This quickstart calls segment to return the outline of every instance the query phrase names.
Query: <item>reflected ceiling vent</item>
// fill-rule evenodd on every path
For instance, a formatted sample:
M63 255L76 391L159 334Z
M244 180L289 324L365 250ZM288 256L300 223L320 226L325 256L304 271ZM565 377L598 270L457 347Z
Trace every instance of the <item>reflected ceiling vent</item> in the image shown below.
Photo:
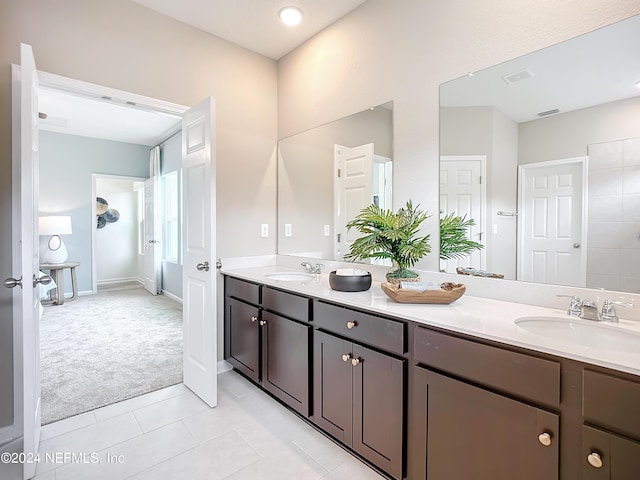
M559 113L560 110L556 108L557 109L554 109L542 112L537 113L538 118L539 117L543 117L556 114Z
M533 77L532 71L525 69L520 71L503 76L502 78L507 84L511 84Z

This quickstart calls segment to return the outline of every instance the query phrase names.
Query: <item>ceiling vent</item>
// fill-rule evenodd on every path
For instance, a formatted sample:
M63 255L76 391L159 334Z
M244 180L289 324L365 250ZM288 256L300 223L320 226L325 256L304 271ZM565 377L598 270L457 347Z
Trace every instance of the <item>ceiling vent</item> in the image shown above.
M507 84L511 84L533 77L532 72L526 69L520 71L503 76L502 78Z
M537 113L538 118L539 117L543 117L556 114L559 113L560 110L556 108L556 109L549 110Z

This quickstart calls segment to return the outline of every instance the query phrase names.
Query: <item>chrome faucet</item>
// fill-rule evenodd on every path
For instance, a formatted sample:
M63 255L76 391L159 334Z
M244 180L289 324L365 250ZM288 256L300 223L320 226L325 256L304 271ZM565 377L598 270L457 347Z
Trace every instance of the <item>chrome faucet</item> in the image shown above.
M588 301L586 300L581 302L581 312L578 318L589 320L597 321L601 321L602 319L598 310L597 303L594 301Z
M566 298L570 298L571 302L568 311L567 309L567 314L571 316L580 316L582 312L581 304L582 305L581 301L579 297L574 295L557 295L557 297Z
M307 272L307 273L316 274L320 274L322 269L323 265L319 263L314 266L313 266L308 262L303 262L302 261L301 266L303 266Z
M614 323L618 323L619 319L616 313L614 305L617 305L627 307L632 307L632 304L608 299L604 303L602 309L601 320L607 322Z

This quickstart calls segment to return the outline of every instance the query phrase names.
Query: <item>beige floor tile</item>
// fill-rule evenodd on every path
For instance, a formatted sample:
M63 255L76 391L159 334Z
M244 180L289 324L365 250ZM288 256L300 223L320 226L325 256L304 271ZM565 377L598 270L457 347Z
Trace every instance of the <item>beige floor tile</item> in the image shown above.
M65 433L44 441L40 445L41 460L35 473L40 474L52 469L57 468L73 460L73 454L80 455L84 454L90 455L142 434L141 430L133 414L129 413Z
M356 458L350 456L350 458L337 468L326 475L322 480L385 480L382 476Z
M41 442L59 435L64 434L83 427L96 423L97 420L94 411L90 411L61 420L57 422L51 423L42 427L41 438Z
M197 446L196 441L181 422L176 422L119 444L99 452L99 458L100 464L74 464L66 465L56 470L56 480L121 480L146 470L162 462Z
M133 412L142 429L145 433L211 408L190 391L185 394L170 398L136 410Z
M113 404L94 410L95 415L97 420L100 421L145 407L173 397L185 394L189 392L188 388L181 383L169 387Z
M334 470L348 460L353 456L321 433L311 427L308 427L297 434L293 444L307 454L328 471Z
M131 480L181 480L185 479L202 480L212 480L223 479L244 467L262 459L236 432L229 432L175 457L131 478Z
M226 480L315 480L323 477L328 472L310 457L300 450L285 447L257 461L229 476Z

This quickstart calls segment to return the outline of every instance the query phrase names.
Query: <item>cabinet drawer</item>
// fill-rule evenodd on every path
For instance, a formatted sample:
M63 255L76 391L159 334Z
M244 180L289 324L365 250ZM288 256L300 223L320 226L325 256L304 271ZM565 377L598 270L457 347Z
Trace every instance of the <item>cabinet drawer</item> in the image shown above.
M260 285L241 280L231 277L225 276L225 295L229 296L257 305L260 303Z
M273 289L264 286L262 294L262 305L264 309L301 321L309 321L309 307L310 299L297 295Z
M542 404L558 408L560 401L560 363L531 356L432 331L421 327L415 327L414 350L415 360L435 369L447 372L475 383L493 388L515 396L533 400Z
M346 337L399 354L406 353L405 339L406 335L405 331L407 327L405 323L384 318L328 304L319 301L314 304L314 322L319 327Z
M583 376L583 411L585 419L626 435L640 439L640 416L638 412L640 404L640 383L593 371L585 370Z

